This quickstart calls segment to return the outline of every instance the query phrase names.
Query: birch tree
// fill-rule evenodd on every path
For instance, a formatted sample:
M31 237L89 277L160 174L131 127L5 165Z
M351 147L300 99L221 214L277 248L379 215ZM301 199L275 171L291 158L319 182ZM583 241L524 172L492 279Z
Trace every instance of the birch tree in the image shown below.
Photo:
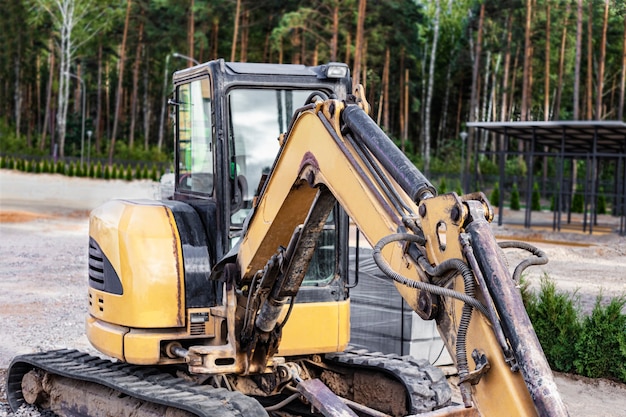
M50 16L54 31L58 35L55 39L56 46L59 56L58 67L59 81L58 85L57 128L57 135L59 142L59 156L63 157L64 153L67 117L69 101L69 91L71 66L79 48L104 29L110 19L101 19L108 10L108 2L93 0L34 0L32 18L36 21L40 20L39 12L44 11Z
M429 174L430 164L430 144L431 138L430 125L430 121L435 72L435 64L437 53L437 45L439 37L439 22L441 11L440 0L435 0L435 6L433 24L433 38L430 58L427 93L426 97L425 110L424 141L423 153L424 165L424 170L427 176Z

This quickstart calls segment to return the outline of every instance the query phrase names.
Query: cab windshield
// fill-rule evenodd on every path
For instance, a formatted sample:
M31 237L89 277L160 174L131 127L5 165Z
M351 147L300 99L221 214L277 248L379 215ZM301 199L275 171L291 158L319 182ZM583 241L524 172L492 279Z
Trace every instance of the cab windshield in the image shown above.
M269 173L279 150L279 135L286 132L295 110L303 106L313 91L309 90L269 89L254 89L240 88L231 90L228 96L230 122L229 145L231 182L234 188L236 204L231 214L231 224L233 229L240 228L251 209L253 199L263 185L265 175ZM305 278L305 285L324 285L334 278L335 266L335 238L334 221L331 214Z

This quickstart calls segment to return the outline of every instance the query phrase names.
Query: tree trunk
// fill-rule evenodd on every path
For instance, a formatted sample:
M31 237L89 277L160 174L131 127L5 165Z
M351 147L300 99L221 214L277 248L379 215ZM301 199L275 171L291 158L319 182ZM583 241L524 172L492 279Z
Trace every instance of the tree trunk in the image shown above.
M521 115L521 121L528 121L528 116L530 104L530 77L532 54L531 36L532 24L532 0L526 0L526 12L525 35L525 48L523 68L522 90Z
M361 68L362 52L364 41L364 33L363 35L366 9L366 0L359 0L357 22L355 49L354 61L353 70L353 88L361 83L360 76L361 78Z
M131 150L134 146L134 141L137 112L138 84L139 86L139 73L143 43L142 41L143 37L144 22L143 20L144 12L142 8L138 36L138 43L135 57L135 61L133 65L133 84L131 98L131 107L130 114L131 118L129 136L129 147Z
M550 38L550 25L551 15L550 4L547 0L546 5L546 30L545 51L545 55L544 62L545 60L544 87L544 120L546 121L550 120Z
M512 15L509 15L507 21L507 39L505 56L503 76L502 94L501 111L501 121L506 121L508 118L508 90L509 86L508 84L510 63L511 59L511 51L512 29L512 24L513 20Z
M439 33L440 0L435 0L435 14L433 22L433 39L430 57L428 81L428 86L425 106L424 147L424 152L423 154L425 175L429 176L430 170L431 135L431 114L432 98L434 87L435 69L435 65L437 53L437 48Z
M194 58L195 51L194 49L195 41L194 43L195 37L195 29L194 4L194 0L190 0L189 12L188 25L188 33L187 37L188 47L188 57ZM188 63L187 67L194 66L193 61L189 60L186 62Z
M382 109L382 121L383 130L389 133L389 83L390 61L390 49L391 48L387 47L385 53L385 58L383 70L382 83L382 90L381 101L380 105Z
M583 0L578 0L577 5L577 18L576 35L575 58L574 80L573 115L574 120L580 120L580 78L582 54L582 32L583 10Z
M120 52L118 76L117 95L115 109L113 129L111 137L108 160L109 165L112 164L117 133L120 115L121 105L123 94L122 86L124 70L124 66L126 57L126 47L132 0L127 0L127 4L126 15Z
M46 134L50 120L52 100L52 90L55 59L54 58L54 44L51 39L49 45L50 50L48 62L49 62L49 73L47 89L46 95L46 99L44 119L39 148L42 152L45 148L46 138ZM53 135L53 131L51 130L50 134Z
M240 62L247 62L248 39L249 35L249 23L250 13L248 9L244 9L243 16L241 26L241 30L242 34L241 37L241 41Z
M230 59L233 63L235 60L236 51L238 39L239 24L241 4L241 0L237 0L235 14L234 19L233 38L231 50L231 57Z
M567 27L569 19L570 11L570 3L567 3L566 8L565 15L565 19L563 25L559 57L558 79L557 86L554 109L553 114L553 120L560 120L560 110L562 93L563 85L564 63L565 59L565 51L567 36Z
M617 120L624 120L624 92L626 89L626 13L624 16L624 35L622 39L622 72L619 85L619 107L617 113Z
M212 50L211 59L214 60L218 58L218 51L219 29L219 19L216 17L214 17L212 25Z
M97 97L96 112L95 133L95 146L94 148L98 153L100 149L100 141L102 136L103 128L102 105L102 65L103 61L102 56L102 45L103 44L99 43L98 50L98 59L97 82Z
M152 124L152 109L150 105L150 99L149 95L150 87L149 82L150 78L149 75L149 71L143 71L143 87L144 85L142 105L143 111L144 135L144 151L149 149L150 128ZM145 61L148 62L147 55ZM146 56L147 54L145 51L144 53Z
M403 94L405 82L405 66L404 62L405 56L405 48L401 48L399 68L400 68L399 75L400 75L399 84L399 98L400 96L399 105L399 136L403 139L404 119L404 103ZM404 153L404 142L402 142L402 150Z
M336 1L333 7L332 13L333 15L332 33L330 49L330 61L337 61L338 45L339 23L339 1Z
M593 2L589 1L588 8L587 37L587 62L586 95L586 108L587 120L593 120L593 88L592 81L593 73L592 75L593 67L593 50L592 52L593 44L592 34L593 22Z
M604 80L605 64L606 48L606 40L609 11L609 0L605 0L605 4L603 21L601 42L600 49L600 56L598 66L597 96L596 99L596 119L601 121L603 112L602 111Z
M479 95L478 88L480 64L480 59L482 52L482 43L485 8L485 3L481 4L479 19L477 39L475 47L474 59L472 73L472 81L470 103L470 111L469 118L470 122L474 122L477 120L478 112L478 99ZM470 162L472 159L472 153L474 142L474 137L473 128L471 128L469 132L467 146L466 159L464 162L466 172L470 172Z

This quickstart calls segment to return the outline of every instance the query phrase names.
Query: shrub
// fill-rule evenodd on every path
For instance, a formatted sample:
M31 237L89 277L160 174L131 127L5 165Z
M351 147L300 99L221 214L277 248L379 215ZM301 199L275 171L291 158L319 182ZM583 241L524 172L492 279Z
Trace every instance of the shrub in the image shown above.
M125 178L123 178L127 181L132 181L133 177L133 170L130 164L129 163L126 167L125 174Z
M597 198L596 210L597 214L606 214L607 210L606 205L606 197L605 197L603 188L600 188L598 197Z
M574 362L576 358L576 352L572 348L576 342L580 329L578 317L573 297L565 293L557 293L555 283L549 279L547 275L542 278L539 295L527 294L525 301L528 313L549 364L555 370L563 372L571 372L574 368Z
M513 183L511 194L511 198L510 205L511 210L520 210L520 198L519 191L517 185L517 183Z
M117 164L113 164L110 176L111 179L117 179L118 177L118 169Z
M534 211L541 211L540 194L539 186L536 182L533 184L533 188L531 196L531 210Z
M158 170L155 164L154 165L153 163L152 168L150 179L152 179L152 181L158 182L159 180Z
M601 297L598 298L590 316L586 317L583 323L579 338L575 346L577 358L575 362L576 371L582 375L594 378L599 377L616 378L626 383L626 316L621 312L626 303L626 296L613 299L605 308L601 304Z
M49 159L44 159L42 165L42 172L45 173L49 173L50 171L50 164L48 160Z
M103 167L100 161L98 161L95 172L95 178L103 178L104 176Z
M491 192L489 197L489 201L492 206L497 207L499 206L500 192L499 188L499 184L497 181L494 185L494 187Z
M111 179L111 167L108 165L107 164L104 168L103 177L106 181L107 180Z
M438 189L438 193L441 194L445 194L447 191L447 186L445 178L446 177L442 177L439 183Z
M579 188L577 187L572 199L572 202L571 211L577 213L583 213L584 209L584 198L582 194L580 192Z

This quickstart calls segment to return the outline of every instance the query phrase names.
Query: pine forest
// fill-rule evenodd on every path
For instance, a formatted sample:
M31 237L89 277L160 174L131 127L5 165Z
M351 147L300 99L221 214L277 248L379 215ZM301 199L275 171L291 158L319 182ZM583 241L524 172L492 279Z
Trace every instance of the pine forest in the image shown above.
M201 62L221 58L230 61L284 63L314 65L337 61L349 63L354 81L363 84L372 109L371 115L408 155L428 171L460 164L460 135L468 121L623 120L626 67L626 12L623 0L306 0L5 0L0 22L0 153L4 155L74 158L81 154L81 135L89 134L91 157L105 161L118 160L168 161L172 154L172 124L166 102L171 93L171 72ZM488 139L477 144L483 149L493 146Z

